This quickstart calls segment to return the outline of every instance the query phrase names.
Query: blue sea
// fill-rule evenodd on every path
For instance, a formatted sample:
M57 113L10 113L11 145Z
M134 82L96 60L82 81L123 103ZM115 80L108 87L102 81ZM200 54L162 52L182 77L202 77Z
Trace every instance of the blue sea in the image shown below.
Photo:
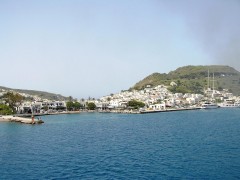
M240 179L240 108L231 109L197 110L191 111L171 112L148 114L123 114L101 113L86 113L66 115L43 116L44 124L40 125L30 125L15 123L0 123L0 179L118 179Z

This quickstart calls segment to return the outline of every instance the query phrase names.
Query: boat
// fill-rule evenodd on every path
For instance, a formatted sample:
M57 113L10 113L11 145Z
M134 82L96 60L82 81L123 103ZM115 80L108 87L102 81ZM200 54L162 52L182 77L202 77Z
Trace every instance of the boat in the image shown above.
M227 100L223 100L225 101L217 105L221 106L219 107L228 108L235 108L240 107L240 102L237 101L236 103L235 100L231 99L225 99Z
M208 102L206 102L202 104L201 108L204 109L215 109L219 107L216 103Z
M221 103L220 102L219 107L224 108L239 108L240 107L240 103Z

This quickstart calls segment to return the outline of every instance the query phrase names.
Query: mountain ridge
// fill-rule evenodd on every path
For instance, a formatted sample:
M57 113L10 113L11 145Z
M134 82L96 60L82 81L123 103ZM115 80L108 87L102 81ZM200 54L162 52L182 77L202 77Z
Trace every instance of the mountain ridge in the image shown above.
M11 88L2 86L0 86L0 89L7 90L7 91L11 90L19 93L23 93L28 94L33 96L37 96L43 99L56 100L67 100L67 97L63 96L59 94L52 93L44 91L34 90L18 89Z
M207 78L208 76L208 71L209 69L211 79L210 84L213 84L212 78L214 72L214 78L215 82L214 85L216 90L228 89L235 95L240 95L240 72L233 68L233 67L221 65L199 66L194 66L191 65L187 66L180 67L175 70L171 71L168 73L160 73L156 72L151 74L138 82L132 87L129 89L143 89L148 85L155 86L163 84L169 86L172 81L181 84L183 89L187 92L192 93L203 93L204 88L207 88L208 82Z

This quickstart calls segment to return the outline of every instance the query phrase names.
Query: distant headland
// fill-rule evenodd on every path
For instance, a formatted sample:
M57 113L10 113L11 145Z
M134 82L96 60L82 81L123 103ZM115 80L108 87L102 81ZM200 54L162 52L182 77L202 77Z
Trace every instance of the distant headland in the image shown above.
M175 70L168 73L169 74L154 73L146 77L142 80L137 83L129 89L135 89L139 90L142 89L148 85L155 86L163 84L164 85L169 85L172 81L176 82L180 81L181 85L176 91L186 93L203 93L204 88L207 86L207 82L208 70L212 76L213 72L216 81L215 85L215 89L218 90L228 89L232 94L239 96L240 94L240 72L233 68L229 66L213 65L208 66L186 66L178 68Z

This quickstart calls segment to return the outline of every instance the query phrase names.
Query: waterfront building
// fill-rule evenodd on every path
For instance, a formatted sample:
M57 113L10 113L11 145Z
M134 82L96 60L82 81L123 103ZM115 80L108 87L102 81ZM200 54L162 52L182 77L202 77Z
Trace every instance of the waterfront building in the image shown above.
M164 102L161 104L155 104L149 105L149 109L154 110L166 110L166 104Z
M51 112L61 110L66 110L66 103L63 101L32 101L34 102L29 101L25 101L18 106L16 108L17 113L21 114L34 113L41 113L46 112L44 111Z

